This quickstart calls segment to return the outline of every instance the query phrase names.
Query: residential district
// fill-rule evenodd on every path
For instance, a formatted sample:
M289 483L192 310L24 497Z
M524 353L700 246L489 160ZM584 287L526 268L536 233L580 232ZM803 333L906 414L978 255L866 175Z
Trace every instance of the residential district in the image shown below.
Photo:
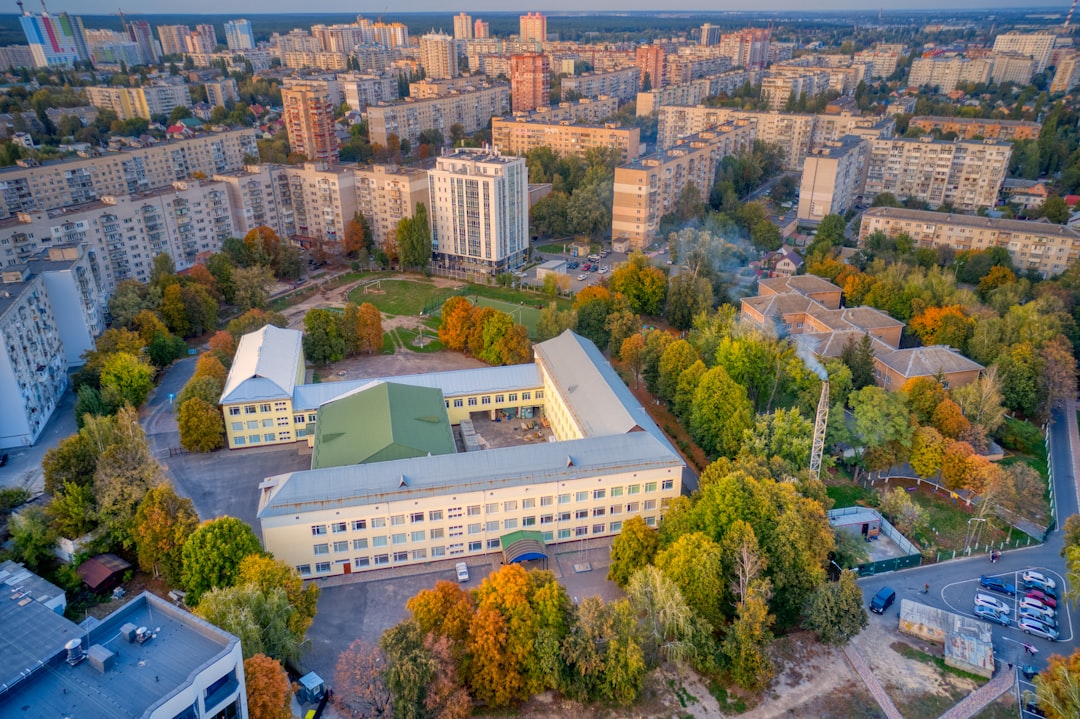
M138 9L86 17L24 2L0 27L0 251L0 716L162 718L570 716L1079 717L1080 637L1073 629L1080 556L1076 358L1080 343L1080 59L1071 7L970 12L508 14L321 15L305 30L294 15L166 25Z

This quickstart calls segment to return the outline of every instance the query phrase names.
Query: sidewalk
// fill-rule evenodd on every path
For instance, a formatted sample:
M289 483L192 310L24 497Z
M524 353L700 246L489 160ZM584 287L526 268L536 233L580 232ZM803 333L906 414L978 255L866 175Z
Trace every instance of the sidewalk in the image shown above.
M859 650L853 644L849 643L843 647L843 651L849 662L860 677L876 701L889 719L904 719L892 700L872 672Z
M943 714L939 719L970 719L995 700L1014 686L1016 678L1015 669L1001 671L988 682L970 694Z

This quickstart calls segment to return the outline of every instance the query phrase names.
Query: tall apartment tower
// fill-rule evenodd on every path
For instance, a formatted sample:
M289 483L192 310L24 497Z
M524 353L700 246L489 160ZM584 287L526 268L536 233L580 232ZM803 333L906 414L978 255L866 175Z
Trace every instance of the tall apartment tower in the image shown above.
M715 26L709 23L704 23L701 27L699 44L702 46L712 46L719 45L722 34L720 26Z
M447 34L432 32L421 36L420 41L420 61L427 77L433 79L454 78L458 73L457 52L454 39Z
M473 35L474 39L486 39L490 38L490 30L489 23L485 21L477 19L474 24Z
M140 57L143 64L155 64L160 58L159 48L154 38L150 24L144 20L138 20L128 23L127 30L129 38L138 45Z
M524 112L548 106L550 102L550 70L547 56L539 53L526 53L528 54L512 55L511 60L512 107L513 112Z
M537 42L545 42L547 35L547 18L542 13L530 13L519 17L519 37L522 42L534 41Z
M231 20L224 23L227 45L230 50L243 50L255 48L255 40L251 22L246 19Z
M187 52L187 38L191 33L190 27L185 25L159 25L157 28L163 55L168 56L181 55Z
M215 51L218 44L215 27L211 24L200 24L195 27L194 33L200 37L199 46L209 48L205 53L211 53Z
M636 64L639 70L639 87L644 90L646 77L648 75L650 90L663 86L664 72L664 64L665 54L663 48L659 45L648 45L636 48Z
M473 18L464 12L460 12L454 19L454 40L469 40L474 38L473 32L474 28L473 22Z
M1035 62L1034 73L1040 73L1048 66L1055 41L1055 35L1047 33L1024 33L1010 32L996 36L993 48L994 52L1016 52L1033 58Z
M66 13L60 13L54 16L46 12L36 16L25 10L19 20L33 56L35 67L41 68L71 66L77 61L90 61L90 54L86 41L81 17L70 16Z
M301 153L311 161L323 161L333 164L338 163L338 143L334 128L334 109L330 92L325 83L307 83L298 81L287 84L282 90L283 115L292 151Z
M438 158L435 168L428 173L431 207L432 245L436 264L442 267L481 274L494 274L521 266L528 244L528 172L524 158L503 156L485 149L462 149Z

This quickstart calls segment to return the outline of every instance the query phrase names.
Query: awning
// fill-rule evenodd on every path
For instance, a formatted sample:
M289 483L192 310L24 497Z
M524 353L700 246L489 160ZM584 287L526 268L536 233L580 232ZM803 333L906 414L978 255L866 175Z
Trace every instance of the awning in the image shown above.
M526 530L520 530L505 535L500 538L500 542L506 564L532 560L547 559L546 548L542 532Z

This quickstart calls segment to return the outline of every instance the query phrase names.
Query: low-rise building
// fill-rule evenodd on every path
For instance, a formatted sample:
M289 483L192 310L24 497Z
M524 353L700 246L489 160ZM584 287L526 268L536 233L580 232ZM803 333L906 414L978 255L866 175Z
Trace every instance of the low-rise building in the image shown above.
M860 244L872 233L879 231L891 236L903 233L911 237L919 247L949 247L956 251L984 250L994 247L1005 248L1017 269L1036 271L1044 277L1059 275L1080 258L1080 233L1070 227L1043 222L1037 222L879 207L864 212L860 233Z
M933 116L915 116L910 119L908 127L916 127L928 133L936 130L942 133L955 133L957 137L964 139L987 139L1005 141L1038 139L1042 126L1039 122L1014 120Z

